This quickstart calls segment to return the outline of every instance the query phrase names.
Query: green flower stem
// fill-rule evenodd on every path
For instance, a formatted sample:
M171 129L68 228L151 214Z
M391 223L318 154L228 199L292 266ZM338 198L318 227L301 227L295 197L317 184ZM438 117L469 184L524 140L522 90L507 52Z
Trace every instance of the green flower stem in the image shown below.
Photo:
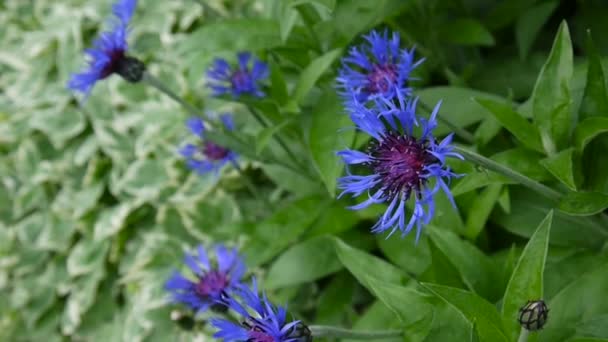
M300 164L296 156L281 137L277 134L272 135L284 150L293 162L296 165L300 168L305 167L301 164ZM253 107L247 106L249 110L257 121L261 125L265 128L269 127L265 120L261 116Z
M518 172L500 164L492 160L474 152L464 148L458 146L454 147L454 151L459 153L464 156L465 159L478 165L503 175L527 187L552 200L557 201L562 197L561 193L536 181L535 181L524 175Z
M388 330L368 331L362 330L362 331L346 329L332 326L313 325L308 327L310 330L314 338L344 338L362 340L374 340L401 337L405 334L400 330Z
M170 89L161 81L157 78L145 71L143 75L142 81L165 94L178 103L188 111L190 115L195 116L200 116L200 111L177 95Z
M518 342L527 342L528 340L529 331L526 329L522 327L521 330L518 340Z

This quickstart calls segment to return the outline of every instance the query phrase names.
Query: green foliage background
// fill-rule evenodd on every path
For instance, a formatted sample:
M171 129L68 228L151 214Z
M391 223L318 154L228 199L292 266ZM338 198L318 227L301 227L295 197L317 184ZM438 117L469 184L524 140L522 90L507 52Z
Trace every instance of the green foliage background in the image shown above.
M366 329L403 328L406 341L516 341L519 330L515 320L518 308L529 299L544 298L551 309L548 326L531 341L608 341L608 254L606 250L608 223L602 213L608 206L608 137L608 96L606 88L608 9L604 1L438 0L272 0L244 1L139 0L130 38L133 54L147 62L149 71L197 107L216 112L233 111L243 142L223 141L241 154L243 168L269 206L248 194L242 175L227 168L220 179L197 176L186 169L175 151L188 135L183 125L188 113L158 91L112 77L99 84L83 107L64 88L70 73L82 67L82 50L88 46L109 13L110 1L60 0L6 0L0 3L0 312L0 340L170 341L209 337L209 330L191 331L170 318L171 308L162 287L171 270L180 266L184 248L220 241L240 247L253 271L276 303L288 303L291 314L308 322ZM495 172L463 162L453 162L453 168L468 175L452 185L459 209L454 211L445 198L438 198L437 215L417 246L412 237L387 239L368 233L382 207L354 213L344 208L352 201L335 199L336 178L344 171L334 151L365 140L345 128L350 125L333 87L338 60L359 35L377 26L395 30L427 60L416 72L415 92L428 108L443 98L442 114L457 128L472 133L473 142L457 141L507 167L563 193L554 202ZM235 51L252 50L271 64L270 98L239 103L209 98L202 75L214 57L234 58ZM272 137L283 135L304 166L289 169L272 160L288 160ZM272 124L270 128L259 127L244 104L256 109ZM441 135L454 128L440 126Z

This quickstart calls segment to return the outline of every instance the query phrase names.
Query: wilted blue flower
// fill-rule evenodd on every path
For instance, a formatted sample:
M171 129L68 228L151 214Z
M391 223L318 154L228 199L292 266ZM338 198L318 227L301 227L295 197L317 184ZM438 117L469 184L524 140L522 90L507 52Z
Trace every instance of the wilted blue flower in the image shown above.
M374 138L368 147L367 153L349 149L338 152L347 165L363 165L372 172L368 175L356 175L349 173L338 180L338 187L343 190L340 196L350 194L354 197L367 193L368 199L350 209L360 210L374 203L389 203L386 212L372 228L373 232L378 233L390 230L389 236L398 229L406 236L416 224L417 230L416 239L418 240L423 226L429 223L434 214L434 196L441 188L455 207L448 185L452 177L458 177L445 163L447 157L463 158L451 147L452 135L448 136L438 143L431 131L437 126L436 116L441 103L436 106L428 119L416 119L416 98L408 102L376 101L374 108L361 105L351 113L351 118L358 128ZM405 204L411 196L414 200L414 208L408 220ZM414 137L413 128L418 125L422 128L420 138Z
M136 8L137 0L120 0L112 6L112 11L115 17L112 21L112 30L101 33L98 39L93 42L93 48L85 50L88 60L88 65L86 69L79 73L73 74L68 82L68 88L74 91L81 92L86 98L98 80L104 79L114 73L117 73L130 82L137 82L141 80L145 67L142 62L132 57L127 56L128 45L126 40L128 31L128 24Z
M268 68L266 64L254 58L252 59L251 53L247 52L242 52L237 54L238 66L233 68L225 59L217 58L207 72L207 76L210 80L208 85L212 90L214 96L219 96L225 94L232 94L233 97L238 97L244 94L259 97L265 96L265 94L261 89L260 82L268 77ZM253 64L250 66L251 59Z
M414 49L409 50L400 48L400 39L398 33L393 33L389 40L388 30L381 34L375 30L364 36L365 41L361 46L352 47L347 56L342 59L342 65L337 80L341 95L347 101L365 102L380 97L389 100L397 98L402 100L411 94L411 89L407 86L411 71L420 64L423 60L414 61Z
M213 171L217 174L224 165L229 162L236 163L237 154L226 148L206 139L205 136L205 124L203 119L198 117L193 117L187 120L186 125L190 131L200 139L199 144L187 144L179 150L180 154L186 158L188 167L197 172L203 174ZM225 128L230 131L234 130L234 125L230 115L225 114L220 117Z
M220 330L213 336L219 338L226 342L297 342L312 341L309 329L299 321L295 321L287 322L287 312L285 308L275 306L269 301L265 295L259 296L256 283L254 278L251 288L244 287L240 292L240 296L242 300L243 305L233 297L226 300L227 306L243 317L240 324L224 319L215 319L211 321L212 325Z
M224 301L232 296L234 292L244 286L241 281L246 269L245 265L239 256L236 249L228 249L221 245L215 246L215 260L210 260L204 247L200 244L197 249L198 255L185 254L184 262L192 272L192 277L184 275L176 271L166 283L165 287L171 294L172 300L177 303L182 303L186 305L196 312L202 312L206 310L211 306L216 304L223 305Z

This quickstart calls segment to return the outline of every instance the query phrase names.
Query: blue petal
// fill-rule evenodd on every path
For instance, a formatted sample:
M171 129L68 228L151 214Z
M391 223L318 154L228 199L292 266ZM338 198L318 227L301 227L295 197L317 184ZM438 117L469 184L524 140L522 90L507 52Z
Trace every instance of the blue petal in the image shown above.
M204 122L201 118L197 117L191 117L186 121L186 125L189 130L194 134L202 138L205 130L204 126Z
M345 163L350 164L359 164L369 162L372 160L372 157L362 152L354 150L345 150L337 152L337 155L341 156Z

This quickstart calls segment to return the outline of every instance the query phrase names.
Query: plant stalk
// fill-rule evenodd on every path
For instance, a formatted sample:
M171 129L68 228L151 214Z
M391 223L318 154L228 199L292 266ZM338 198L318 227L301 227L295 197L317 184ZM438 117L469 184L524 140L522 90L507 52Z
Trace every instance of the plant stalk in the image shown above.
M536 181L535 181L524 175L516 171L502 165L494 161L479 154L462 147L455 146L454 151L459 153L464 156L465 159L478 165L503 175L527 187L552 200L557 201L562 197L561 193Z
M313 325L308 327L310 330L314 338L344 338L360 340L373 340L393 338L403 336L403 331L399 330L380 330L376 331L354 330L331 326Z
M527 342L528 338L529 332L528 330L522 327L521 330L518 340L518 342Z

